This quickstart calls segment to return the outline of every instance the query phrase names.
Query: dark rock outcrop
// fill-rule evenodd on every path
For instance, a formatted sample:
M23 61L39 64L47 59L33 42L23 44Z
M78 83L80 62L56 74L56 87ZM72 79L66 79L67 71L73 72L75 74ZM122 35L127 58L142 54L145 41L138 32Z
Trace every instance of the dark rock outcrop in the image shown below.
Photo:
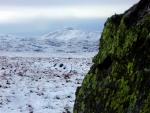
M108 19L105 25L100 41L100 46L99 53L95 56L93 60L94 64L91 68L89 72L86 76L83 82L81 87L77 89L76 94L76 98L74 108L74 113L150 113L150 0L141 0L140 2L128 10L123 14L119 15L115 15Z

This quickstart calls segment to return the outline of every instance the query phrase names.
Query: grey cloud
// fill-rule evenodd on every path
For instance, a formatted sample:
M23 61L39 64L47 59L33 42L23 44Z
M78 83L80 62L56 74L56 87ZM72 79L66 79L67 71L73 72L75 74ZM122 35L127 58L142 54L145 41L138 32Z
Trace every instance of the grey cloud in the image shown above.
M1 5L6 6L44 6L59 5L125 5L123 4L127 5L131 5L138 2L140 0L0 0L0 5L3 6Z

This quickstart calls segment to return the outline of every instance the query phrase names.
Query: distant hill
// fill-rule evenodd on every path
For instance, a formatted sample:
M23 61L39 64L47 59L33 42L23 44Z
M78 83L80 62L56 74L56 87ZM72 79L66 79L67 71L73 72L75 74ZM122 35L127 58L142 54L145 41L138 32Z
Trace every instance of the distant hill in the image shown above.
M10 35L0 35L0 51L15 52L42 52L67 53L75 53L90 52L94 52L98 51L98 46L100 33L98 32L90 32L78 30L70 27L62 30L60 30L53 32L48 33L42 36L36 37L22 37Z

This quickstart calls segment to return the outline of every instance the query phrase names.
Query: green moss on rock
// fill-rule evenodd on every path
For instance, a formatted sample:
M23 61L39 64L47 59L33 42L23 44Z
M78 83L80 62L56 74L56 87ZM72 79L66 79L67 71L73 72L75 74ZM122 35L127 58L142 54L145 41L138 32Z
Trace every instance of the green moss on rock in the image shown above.
M149 11L150 1L148 0L141 0L141 1L123 14L121 15L115 15L108 19L105 25L100 41L100 46L99 53L95 56L93 60L94 64L91 68L89 72L86 76L83 82L81 87L77 90L76 94L76 98L74 108L74 113L150 113L150 9Z

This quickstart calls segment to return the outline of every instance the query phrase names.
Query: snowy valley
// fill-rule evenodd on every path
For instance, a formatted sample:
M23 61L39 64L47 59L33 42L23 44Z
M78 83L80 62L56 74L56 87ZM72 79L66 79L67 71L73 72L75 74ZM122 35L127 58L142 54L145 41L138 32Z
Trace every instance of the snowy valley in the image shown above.
M77 87L81 85L82 81L89 69L92 64L92 58L96 53L98 49L99 36L99 32L85 32L71 28L66 28L66 29L46 34L38 38L34 38L20 37L9 35L1 35L0 38L0 85L0 113L72 113L75 97L75 92Z

